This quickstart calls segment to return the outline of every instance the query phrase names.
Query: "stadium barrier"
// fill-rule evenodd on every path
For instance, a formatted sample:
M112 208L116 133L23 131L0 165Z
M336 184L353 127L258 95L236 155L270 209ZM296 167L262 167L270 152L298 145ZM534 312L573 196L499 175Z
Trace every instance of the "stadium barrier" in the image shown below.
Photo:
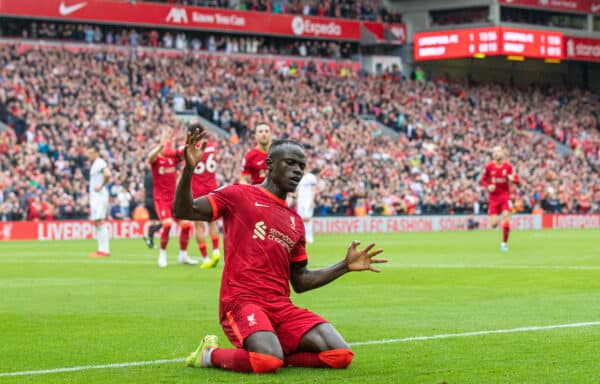
M465 215L463 216L406 216L384 217L320 217L314 218L314 227L315 233L326 234L344 233L403 232L456 231L476 229L485 230L490 229L489 216L479 216ZM17 240L70 240L93 239L95 230L93 222L85 220L76 220L72 221L34 221L0 222L0 241ZM600 214L578 214L556 215L549 214L545 215L514 215L511 219L511 228L522 230L600 228ZM108 221L112 238L141 238L147 230L148 221L120 220ZM171 228L171 235L176 236L179 231L178 225Z

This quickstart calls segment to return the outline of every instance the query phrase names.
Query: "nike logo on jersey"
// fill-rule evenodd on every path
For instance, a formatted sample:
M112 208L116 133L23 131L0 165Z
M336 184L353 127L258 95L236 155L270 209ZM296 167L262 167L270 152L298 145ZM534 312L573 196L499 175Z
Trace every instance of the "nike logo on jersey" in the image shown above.
M86 2L75 4L70 6L66 6L62 0L59 6L59 14L63 16L69 15L70 14L86 6L87 4Z
M255 206L258 207L270 207L267 205L261 204L257 202L255 202Z
M259 166L263 163L263 160L260 160L259 162L258 160L256 164Z

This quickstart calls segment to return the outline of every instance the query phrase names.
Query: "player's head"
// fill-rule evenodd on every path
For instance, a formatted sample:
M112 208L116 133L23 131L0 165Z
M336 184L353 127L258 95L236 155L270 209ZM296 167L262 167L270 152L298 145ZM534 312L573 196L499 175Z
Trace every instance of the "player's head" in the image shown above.
M88 157L92 162L96 160L99 156L100 151L99 144L95 142L90 142L86 150L86 153Z
M257 142L261 147L268 148L271 143L271 129L269 123L262 121L260 121L255 124L254 134L255 132L255 138Z
M492 148L492 156L494 161L499 162L503 161L505 156L503 147L499 145Z
M272 182L278 186L280 190L286 193L295 191L303 175L306 164L306 158L302 146L297 142L289 140L275 140L270 146L266 162L267 170L267 177L268 181Z

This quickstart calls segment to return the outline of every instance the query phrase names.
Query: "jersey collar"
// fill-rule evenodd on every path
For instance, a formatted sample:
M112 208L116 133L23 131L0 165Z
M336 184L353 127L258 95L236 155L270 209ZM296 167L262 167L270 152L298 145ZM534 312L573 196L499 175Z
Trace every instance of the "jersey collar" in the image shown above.
M286 206L286 202L275 195L261 186L257 186L258 189L263 193L280 204Z

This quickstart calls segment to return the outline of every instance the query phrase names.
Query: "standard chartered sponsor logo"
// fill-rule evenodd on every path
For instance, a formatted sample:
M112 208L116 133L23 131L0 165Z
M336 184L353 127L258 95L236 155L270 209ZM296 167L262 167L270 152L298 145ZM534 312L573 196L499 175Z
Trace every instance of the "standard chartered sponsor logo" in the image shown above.
M269 234L268 239L276 242L285 247L288 252L291 252L292 249L294 244L293 240L283 233L273 228L271 228L269 232Z
M256 239L265 240L266 230L266 226L264 222L265 221L260 221L255 224L253 239Z
M267 229L266 225L264 221L260 221L255 224L253 234L253 239L259 239L264 241L266 239L274 241L281 245L290 253L294 247L295 243L290 237L278 230L273 228L269 229L268 236L267 233Z

